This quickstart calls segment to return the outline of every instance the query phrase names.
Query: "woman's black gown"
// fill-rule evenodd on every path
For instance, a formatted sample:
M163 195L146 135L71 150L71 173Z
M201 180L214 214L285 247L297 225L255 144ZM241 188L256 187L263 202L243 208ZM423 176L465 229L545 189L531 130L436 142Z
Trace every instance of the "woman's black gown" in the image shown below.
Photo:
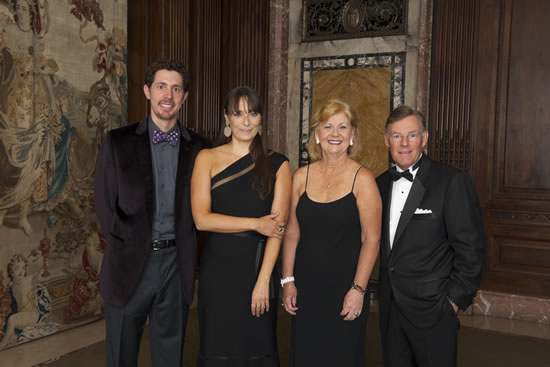
M308 197L306 180L306 190L299 199L296 210L296 214L300 229L300 239L296 250L295 271L295 281L297 289L297 314L293 317L289 367L328 366L364 367L366 350L365 336L369 307L368 298L364 299L363 309L360 316L352 321L344 321L340 314L345 296L354 280L361 247L361 228L359 214L353 188L358 170L352 182L350 177L350 193L340 199L326 203L315 202Z
M251 297L262 262L265 238L256 232L226 233L218 233L210 232L201 256L198 301L200 340L199 367L231 366L270 367L279 366L279 360L276 335L276 328L278 297L278 288L274 282L275 270L270 285L270 310L258 318L251 314ZM240 217L260 217L270 214L272 205L273 193L263 201L259 193L252 187L253 173L251 155L246 155L212 178L211 183L211 212ZM276 172L287 158L280 154L274 153L269 156L274 181Z

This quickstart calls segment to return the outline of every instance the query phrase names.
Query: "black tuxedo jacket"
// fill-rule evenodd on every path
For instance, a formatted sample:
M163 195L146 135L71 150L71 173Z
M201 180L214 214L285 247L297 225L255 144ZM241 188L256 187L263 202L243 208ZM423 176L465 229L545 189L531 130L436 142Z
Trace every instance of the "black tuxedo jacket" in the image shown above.
M408 320L419 328L429 328L437 323L450 304L447 298L451 299L463 311L471 304L479 286L483 263L485 242L483 233L482 216L478 199L472 183L468 176L457 169L432 161L424 155L404 207L397 227L393 245L390 250L389 235L390 207L393 181L388 170L378 177L377 182L383 203L383 212L380 257L380 274L379 295L382 330L385 326L387 321L391 297Z
M155 192L151 153L148 130L148 117L139 122L109 131L100 150L96 167L95 190L96 213L98 217L107 242L100 273L100 292L105 301L116 306L123 306L135 290L151 250L152 224ZM196 156L201 149L211 146L208 140L180 125L181 136L176 183L175 203L174 207L176 242L178 261L185 298L189 305L193 301L194 271L196 255L196 230L192 218L190 200L190 180Z

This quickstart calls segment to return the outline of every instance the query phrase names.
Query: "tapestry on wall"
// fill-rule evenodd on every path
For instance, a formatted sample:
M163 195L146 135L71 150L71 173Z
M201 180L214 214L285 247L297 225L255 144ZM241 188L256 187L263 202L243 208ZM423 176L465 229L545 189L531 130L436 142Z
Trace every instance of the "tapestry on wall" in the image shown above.
M98 275L105 245L94 211L93 188L96 156L106 131L126 123L127 86L126 79L126 0L0 0L0 312L0 349L44 336L100 318L103 313L103 303L98 292Z

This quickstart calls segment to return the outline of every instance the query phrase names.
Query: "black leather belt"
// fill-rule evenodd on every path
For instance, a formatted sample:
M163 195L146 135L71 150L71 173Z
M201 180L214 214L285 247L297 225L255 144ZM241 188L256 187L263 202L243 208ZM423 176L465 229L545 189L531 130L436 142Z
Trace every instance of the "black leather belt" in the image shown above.
M151 243L151 244L153 251L157 251L158 250L167 248L175 246L175 244L176 244L174 239L170 239L172 240L153 240Z

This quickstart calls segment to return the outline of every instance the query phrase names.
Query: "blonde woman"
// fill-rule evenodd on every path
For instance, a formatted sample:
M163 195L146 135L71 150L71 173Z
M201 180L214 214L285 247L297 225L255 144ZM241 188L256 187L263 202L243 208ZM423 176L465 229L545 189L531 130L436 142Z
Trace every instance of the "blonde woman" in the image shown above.
M338 100L331 100L321 106L311 119L309 149L313 163L297 170L294 174L290 215L283 247L283 267L281 283L283 287L283 306L293 317L289 367L305 366L365 366L365 331L369 308L368 300L365 296L368 281L378 253L381 217L381 201L372 172L353 159L359 151L359 134L356 111L348 104Z

